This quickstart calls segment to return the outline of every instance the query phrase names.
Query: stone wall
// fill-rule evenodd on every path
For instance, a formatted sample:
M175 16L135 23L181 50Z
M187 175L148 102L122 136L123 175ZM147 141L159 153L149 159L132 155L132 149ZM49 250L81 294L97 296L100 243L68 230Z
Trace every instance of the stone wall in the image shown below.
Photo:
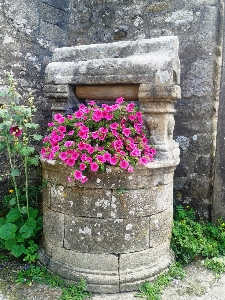
M20 0L16 1L10 0L0 0L0 42L1 46L0 57L0 91L4 90L6 86L6 80L5 71L9 71L13 73L15 79L18 83L18 89L19 93L24 94L25 98L28 98L28 93L32 92L35 98L35 104L38 110L36 117L44 132L47 121L51 119L50 105L43 95L44 75L45 66L50 62L52 52L55 47L60 47L67 44L68 12L69 1L56 1L45 0L41 1L31 0ZM0 169L4 179L0 184L0 199L7 189L8 182L6 177L8 164L7 166L5 158L2 154L0 157ZM0 98L0 104L4 103L5 99Z
M177 35L180 41L181 81L182 97L176 106L177 111L175 133L174 138L179 142L181 151L181 162L175 173L175 197L177 202L193 206L198 209L200 214L208 218L212 203L212 190L216 137L219 86L222 39L222 0L122 0L69 0L59 1L47 0L37 1L19 0L15 2L11 0L0 0L1 8L0 13L2 50L0 56L0 71L1 83L4 87L4 70L12 70L19 79L21 89L26 91L31 88L34 92L39 113L38 117L43 128L50 115L49 104L43 96L43 72L45 67L50 60L53 48L57 47L96 43L104 43L122 40L135 40L141 38L149 38L164 35Z

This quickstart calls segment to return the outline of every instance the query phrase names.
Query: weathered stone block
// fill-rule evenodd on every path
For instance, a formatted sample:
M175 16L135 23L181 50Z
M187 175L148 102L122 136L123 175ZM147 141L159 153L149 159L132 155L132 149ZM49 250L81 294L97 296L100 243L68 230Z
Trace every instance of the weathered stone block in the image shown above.
M56 244L60 246L63 246L64 231L64 215L60 213L56 212L54 212L45 207L43 207L43 229L44 239L49 242L53 244Z
M111 212L111 217L124 218L129 218L133 216L139 217L142 216L150 216L158 213L167 209L172 206L173 200L173 187L172 183L168 185L162 185L151 187L151 188L131 190L126 191L124 190L117 190L112 193Z
M82 270L86 270L87 274L89 272L94 272L99 270L99 271L103 273L106 272L116 276L118 275L118 255L114 254L103 254L83 253L72 250L65 249L54 245L52 249L52 260L69 264L75 268L73 269Z
M50 188L49 186L49 190L51 201L51 210L57 211L65 213L69 215L84 217L94 217L105 218L111 216L111 190L97 189L86 189L78 187L65 187L61 185L56 186L52 184Z
M85 218L65 216L65 233L64 246L68 249L75 249L80 252L89 253L111 253L130 252L143 250L149 248L149 219L148 217L140 219L141 218L119 219L107 219Z
M169 244L170 242L172 230L173 213L172 206L171 207L164 211L160 213L150 216L150 247L155 247L158 245L165 244Z
M95 272L91 271L89 272L85 270L80 270L75 268L69 264L67 264L57 261L51 260L48 265L48 269L56 274L57 274L66 279L69 279L69 282L76 283L77 283L83 278L85 278L87 283L87 287L89 291L99 293L117 293L120 291L119 284L119 277L117 273L115 276L114 272L107 271L103 272Z
M138 290L140 288L141 284L148 280L153 280L161 272L167 269L173 260L173 255L169 248L169 243L165 243L153 248L138 252L121 254L120 259L120 266L119 270L120 274L120 291L122 292L134 290Z

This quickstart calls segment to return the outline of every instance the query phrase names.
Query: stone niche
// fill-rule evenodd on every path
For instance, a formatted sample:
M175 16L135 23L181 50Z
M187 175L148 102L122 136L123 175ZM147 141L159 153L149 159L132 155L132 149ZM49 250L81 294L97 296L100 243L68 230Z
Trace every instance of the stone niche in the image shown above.
M42 161L43 175L47 182L43 195L44 240L39 252L40 262L46 265L48 269L72 282L78 282L82 277L86 279L88 291L100 293L114 293L137 290L144 281L153 279L160 273L166 270L173 260L170 244L173 214L173 172L179 161L179 146L173 139L174 119L174 103L180 96L179 80L180 76L180 67L178 53L178 37L167 37L143 40L79 46L55 49L52 61L46 68L45 94L52 102L53 115L58 112L67 113L74 105L87 99L110 101L122 96L128 101L137 101L151 136L150 143L156 147L157 153L155 160L144 167L137 167L134 173L123 172L117 168L108 168L106 173L93 174L89 180L83 185L68 183L67 176L70 172L67 168L52 161Z

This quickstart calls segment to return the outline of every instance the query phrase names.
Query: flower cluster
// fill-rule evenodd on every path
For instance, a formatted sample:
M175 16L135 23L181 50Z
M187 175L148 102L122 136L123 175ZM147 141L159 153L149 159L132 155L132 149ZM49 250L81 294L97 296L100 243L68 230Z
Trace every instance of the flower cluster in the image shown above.
M123 98L118 98L115 104L111 105L103 104L99 107L95 101L90 101L87 106L81 104L76 112L72 115L64 116L59 113L54 116L54 122L48 123L50 134L44 138L44 146L41 150L41 157L47 159L60 161L73 168L73 174L67 179L70 181L77 180L83 183L88 180L86 175L88 170L94 172L105 169L105 164L114 165L133 173L133 168L137 163L145 165L152 160L156 150L148 145L148 140L145 134L143 123L142 114L137 108L134 103L125 104Z

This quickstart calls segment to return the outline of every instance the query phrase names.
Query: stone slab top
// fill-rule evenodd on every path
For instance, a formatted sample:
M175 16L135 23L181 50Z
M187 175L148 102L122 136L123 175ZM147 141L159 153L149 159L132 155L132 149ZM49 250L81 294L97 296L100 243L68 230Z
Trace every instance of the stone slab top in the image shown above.
M52 62L46 67L46 78L45 82L47 85L70 84L76 85L89 84L139 84L143 83L156 82L158 86L170 86L179 85L180 71L180 64L178 54L178 38L174 36L163 37L150 39L144 39L133 41L116 42L107 44L97 44L58 48L54 50Z

